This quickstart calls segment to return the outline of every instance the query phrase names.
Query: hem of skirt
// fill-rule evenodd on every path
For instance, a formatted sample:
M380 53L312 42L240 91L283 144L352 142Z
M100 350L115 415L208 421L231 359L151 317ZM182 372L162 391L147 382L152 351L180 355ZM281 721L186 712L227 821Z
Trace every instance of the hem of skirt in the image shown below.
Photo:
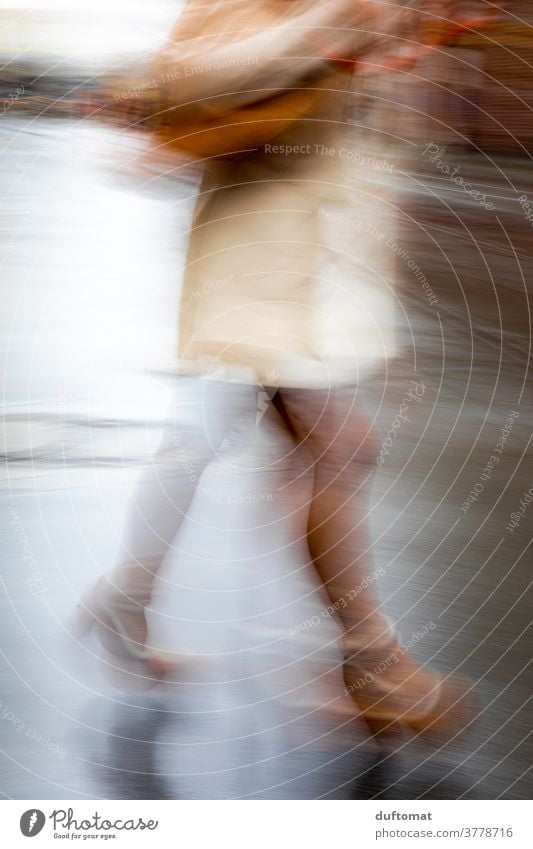
M343 360L319 362L302 356L292 354L287 357L287 364L281 371L274 369L268 371L251 365L232 361L225 362L207 355L189 359L181 358L176 361L176 374L183 376L193 376L216 381L254 385L270 388L317 388L324 389L345 386L357 385L360 381L383 363L385 357L359 358L356 362Z

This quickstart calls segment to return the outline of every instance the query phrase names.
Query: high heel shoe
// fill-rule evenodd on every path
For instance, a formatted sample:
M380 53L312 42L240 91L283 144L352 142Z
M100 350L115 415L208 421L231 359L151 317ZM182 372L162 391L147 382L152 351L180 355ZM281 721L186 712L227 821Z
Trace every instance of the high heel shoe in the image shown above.
M449 742L459 742L469 732L481 712L481 700L473 682L464 676L454 674L449 676L435 674L435 684L430 694L411 706L393 706L389 703L386 696L373 700L360 695L355 698L362 714L374 729L386 728L396 723L403 725L425 742L442 745Z
M481 710L481 700L473 682L463 676L455 674L447 676L421 668L400 646L397 634L390 623L374 640L346 637L343 643L346 668L345 679L347 683L346 692L352 696L374 734L400 726L417 735L425 742L437 745L460 740L472 727Z

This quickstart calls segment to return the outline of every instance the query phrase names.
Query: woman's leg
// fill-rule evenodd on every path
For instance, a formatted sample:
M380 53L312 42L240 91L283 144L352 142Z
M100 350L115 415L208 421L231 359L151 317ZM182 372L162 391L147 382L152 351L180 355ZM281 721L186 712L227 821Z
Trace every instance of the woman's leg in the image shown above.
M147 639L147 624L145 612L150 603L154 581L163 560L169 551L193 499L203 471L210 461L216 457L234 422L247 414L255 413L255 407L248 397L250 389L241 385L209 380L183 377L177 379L170 415L164 429L160 446L140 476L129 502L117 564L100 579L98 586L99 605L96 612L104 644L113 654L129 654L141 659Z
M374 582L370 540L368 530L369 489L378 451L376 436L353 388L330 390L280 389L280 398L298 440L308 447L314 468L314 488L309 514L308 537L310 553L344 628L344 675L347 692L372 713L393 717L426 711L435 700L438 676L423 668L401 649L398 637L381 608Z

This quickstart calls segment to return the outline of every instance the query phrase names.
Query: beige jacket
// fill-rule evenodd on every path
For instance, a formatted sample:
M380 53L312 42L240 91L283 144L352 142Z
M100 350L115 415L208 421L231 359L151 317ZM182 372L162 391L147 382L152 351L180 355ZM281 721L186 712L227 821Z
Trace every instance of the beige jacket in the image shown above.
M179 359L181 372L208 374L216 378L283 386L320 387L356 382L363 369L394 354L394 228L393 163L384 157L377 142L366 148L358 142L350 75L338 72L322 83L326 92L315 111L251 155L236 161L214 161L206 166L192 226L179 314ZM288 25L268 31L258 18L238 42L225 42L223 35L204 52L205 42L169 48L162 60L172 81L174 100L211 114L227 105L230 91L232 107L257 98L257 88L279 91L301 83L302 78L327 69L309 48L313 31ZM206 10L205 0L197 0L192 10ZM278 4L291 7L289 0L276 0ZM234 0L222 1L234 7Z

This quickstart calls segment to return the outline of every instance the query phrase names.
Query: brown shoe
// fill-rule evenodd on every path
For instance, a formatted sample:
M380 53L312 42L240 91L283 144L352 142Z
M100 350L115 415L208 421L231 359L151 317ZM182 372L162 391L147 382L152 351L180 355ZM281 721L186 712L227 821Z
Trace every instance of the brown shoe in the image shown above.
M372 634L346 635L343 640L343 650L345 658L345 671L346 693L352 696L374 734L384 736L400 732L400 727L422 737L423 741L442 744L457 740L471 730L481 710L481 701L473 682L460 675L442 675L422 666L400 646L400 640L390 620L383 618Z
M481 712L481 700L473 682L464 676L454 674L447 676L435 675L435 685L432 692L410 707L398 706L394 709L387 695L375 701L366 698L364 693L358 694L355 699L363 715L375 733L379 733L398 723L407 728L425 742L435 745L442 745L452 742L458 742L472 730Z

